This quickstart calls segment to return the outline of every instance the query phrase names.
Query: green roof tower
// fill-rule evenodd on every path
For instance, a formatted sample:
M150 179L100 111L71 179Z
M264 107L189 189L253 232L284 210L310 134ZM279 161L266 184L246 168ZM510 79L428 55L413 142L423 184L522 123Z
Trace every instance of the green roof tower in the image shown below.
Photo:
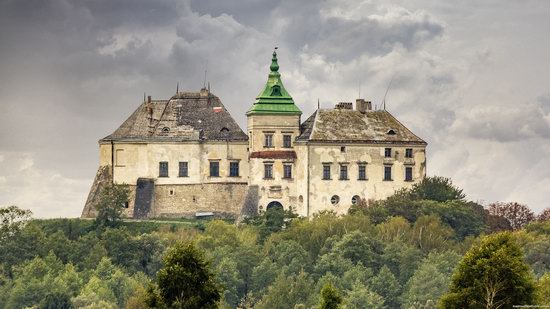
M279 71L278 73L279 68L276 51L274 50L267 82L263 89L257 97L253 105L247 113L247 115L266 115L270 114L281 115L301 115L301 111L295 104L293 99L283 85Z

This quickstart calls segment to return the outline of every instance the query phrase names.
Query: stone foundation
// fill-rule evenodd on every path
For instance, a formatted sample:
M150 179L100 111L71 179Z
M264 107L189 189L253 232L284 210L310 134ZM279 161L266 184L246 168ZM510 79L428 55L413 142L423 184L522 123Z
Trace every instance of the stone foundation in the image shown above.
M213 212L215 217L233 218L237 218L241 213L247 200L247 195L248 187L247 183L209 183L205 184L171 185L155 185L154 205L148 217L195 217L196 212Z
M97 212L94 206L99 200L100 193L103 188L104 187L112 182L111 166L109 164L105 166L101 166L99 167L95 177L87 199L83 211L81 215L82 218L96 218Z

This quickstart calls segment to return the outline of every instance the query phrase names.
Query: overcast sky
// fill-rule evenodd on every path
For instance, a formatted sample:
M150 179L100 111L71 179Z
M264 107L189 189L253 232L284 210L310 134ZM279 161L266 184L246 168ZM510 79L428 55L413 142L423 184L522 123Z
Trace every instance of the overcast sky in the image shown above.
M228 1L190 0L0 0L0 185L0 206L15 205L32 210L37 217L76 217L80 214L98 166L98 140L114 131L142 101L144 91L155 99L166 99L173 95L178 81L182 90L197 91L202 87L205 67L212 89L244 129L246 124L244 115L265 83L273 47L278 45L280 70L286 87L304 113L303 121L313 112L319 99L323 108L341 101L354 101L359 95L379 105L390 79L395 76L387 101L387 109L418 135L428 142L428 174L450 177L472 200L487 203L495 201L515 201L526 204L538 212L550 204L550 0L465 0L461 1L409 0L390 5L388 1L342 1L246 0Z

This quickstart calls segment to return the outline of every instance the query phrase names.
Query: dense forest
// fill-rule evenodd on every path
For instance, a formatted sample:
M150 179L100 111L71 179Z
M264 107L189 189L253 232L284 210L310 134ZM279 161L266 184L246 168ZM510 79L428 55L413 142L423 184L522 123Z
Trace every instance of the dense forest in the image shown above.
M116 188L105 194L103 215L96 220L68 219L32 220L32 214L15 206L0 208L0 308L194 308L204 293L210 302L208 308L443 308L510 308L514 305L550 305L550 211L546 210L537 217L526 206L515 203L499 203L483 206L470 200L446 178L432 177L383 201L364 201L351 207L348 215L338 216L331 212L320 213L308 220L276 208L238 223L226 220L207 220L135 221L119 220L119 212L108 205L121 205L115 200L125 198ZM162 302L162 298L182 288L178 304ZM208 290L194 290L207 281ZM199 275L195 286L187 278ZM183 298L197 296L193 305Z

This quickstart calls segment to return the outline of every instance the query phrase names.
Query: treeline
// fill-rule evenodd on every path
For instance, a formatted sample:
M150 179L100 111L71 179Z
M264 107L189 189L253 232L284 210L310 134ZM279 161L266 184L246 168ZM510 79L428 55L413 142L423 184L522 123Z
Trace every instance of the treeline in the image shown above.
M467 199L463 192L445 178L432 177L383 201L362 202L351 208L348 215L338 216L330 212L321 213L309 220L275 209L237 225L217 220L195 225L145 222L119 222L116 209L109 209L109 202L125 191L114 188L104 200L104 216L95 221L74 219L29 220L30 214L15 207L0 209L0 308L188 308L201 299L189 300L189 295L173 303L162 302L184 281L190 282L194 280L172 280L170 275L181 274L180 279L195 273L212 279L208 298L216 299L214 307L231 308L414 308L510 308L514 305L550 305L550 222L545 211L538 218L525 206L514 203L497 203L484 207ZM475 289L464 289L472 278L477 278L478 289L487 291L490 286L494 293L477 293ZM201 287L187 285L184 290Z

